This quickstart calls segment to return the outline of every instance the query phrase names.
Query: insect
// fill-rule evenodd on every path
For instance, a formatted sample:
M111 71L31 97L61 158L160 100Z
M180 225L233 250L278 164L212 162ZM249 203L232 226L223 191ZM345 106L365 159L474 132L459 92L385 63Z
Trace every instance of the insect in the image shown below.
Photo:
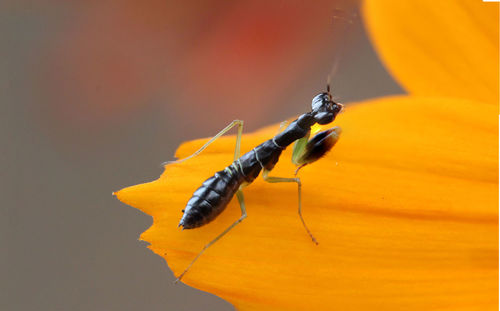
M235 194L241 209L241 217L232 224L205 246L176 280L178 282L202 254L208 248L216 242L247 217L242 189L254 181L261 172L264 180L271 183L288 182L296 183L298 187L298 213L301 221L307 233L315 244L319 244L307 226L302 216L301 189L301 182L299 177L277 177L269 176L269 172L273 169L285 148L295 142L292 155L292 162L298 166L296 173L302 167L319 159L329 151L338 140L341 130L339 126L317 133L310 140L311 127L316 124L324 125L333 122L338 113L343 109L343 105L333 101L328 82L326 92L322 92L313 98L311 111L301 115L275 136L257 146L240 157L240 146L243 127L243 121L235 120L226 127L193 154L183 159L165 163L179 163L187 160L199 154L211 143L234 127L238 127L234 157L234 162L205 181L193 194L183 211L183 215L179 223L184 229L193 229L209 223L222 213Z

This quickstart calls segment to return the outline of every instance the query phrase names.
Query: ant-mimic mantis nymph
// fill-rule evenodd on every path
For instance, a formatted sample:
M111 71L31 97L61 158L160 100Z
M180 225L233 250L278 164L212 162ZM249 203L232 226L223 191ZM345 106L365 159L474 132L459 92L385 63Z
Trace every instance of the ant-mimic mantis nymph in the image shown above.
M187 160L197 155L215 140L223 135L236 125L238 129L233 163L206 180L193 194L192 198L188 201L179 224L184 229L193 229L204 225L212 221L224 210L235 194L238 199L241 210L241 217L211 241L202 249L176 281L180 280L205 250L217 241L247 217L243 193L242 189L254 181L261 172L264 180L271 183L288 182L296 183L298 187L298 213L301 221L307 233L314 243L318 244L302 217L301 184L300 177L277 177L268 175L278 161L282 152L286 147L295 142L292 155L292 162L298 166L296 173L300 168L321 158L333 147L338 140L341 130L338 126L318 133L310 139L311 127L316 124L324 125L333 122L338 113L344 108L342 104L334 102L328 84L327 91L319 94L313 98L311 111L303 114L293 121L282 131L272 138L262 143L240 157L240 147L243 125L243 121L236 119L193 154L183 159L165 163L179 163Z

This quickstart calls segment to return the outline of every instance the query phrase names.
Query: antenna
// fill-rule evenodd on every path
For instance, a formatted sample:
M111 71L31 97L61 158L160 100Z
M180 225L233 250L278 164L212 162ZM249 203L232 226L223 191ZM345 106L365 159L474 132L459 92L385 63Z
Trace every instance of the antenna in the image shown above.
M334 56L334 60L330 71L327 77L327 92L330 93L331 87L332 82L331 81L333 76L337 73L339 62L340 56L342 55L345 48L345 43L349 26L353 24L353 19L357 17L357 13L352 13L349 17L346 11L338 8L333 10L333 15L334 27L337 20L342 21L348 25L342 30L343 34L341 37L340 45L336 50Z

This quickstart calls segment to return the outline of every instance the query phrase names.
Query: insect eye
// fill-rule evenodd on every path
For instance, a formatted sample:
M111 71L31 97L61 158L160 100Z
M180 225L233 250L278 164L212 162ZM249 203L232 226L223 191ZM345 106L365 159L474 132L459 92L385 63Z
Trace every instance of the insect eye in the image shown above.
M324 94L320 94L316 96L315 96L312 101L312 110L318 110L323 106L325 99Z

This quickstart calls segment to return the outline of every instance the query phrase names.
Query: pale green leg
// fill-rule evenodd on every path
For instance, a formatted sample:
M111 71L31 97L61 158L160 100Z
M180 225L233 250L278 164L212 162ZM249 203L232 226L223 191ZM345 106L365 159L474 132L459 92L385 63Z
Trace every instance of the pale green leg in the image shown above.
M240 206L242 214L240 218L231 225L215 238L203 247L203 248L198 254L192 261L180 276L176 279L175 283L176 283L181 280L182 277L187 273L190 268L204 252L207 249L221 238L244 219L247 217L245 205L243 192L239 189L236 193Z
M269 171L268 170L264 170L262 175L264 180L270 183L289 182L293 182L297 183L298 187L298 212L303 225L305 229L311 238L313 242L317 245L319 244L316 239L312 234L305 222L302 215L301 193L301 183L300 178L292 178L274 177L268 176Z
M238 125L238 130L236 140L236 144L234 156L234 160L238 159L240 155L240 149L241 139L243 127L243 120L234 120L227 126L216 135L213 137L199 149L188 157L182 159L171 161L167 161L161 164L164 165L174 163L181 163L200 154L203 150L207 148L210 144L223 135L231 129L236 125Z

